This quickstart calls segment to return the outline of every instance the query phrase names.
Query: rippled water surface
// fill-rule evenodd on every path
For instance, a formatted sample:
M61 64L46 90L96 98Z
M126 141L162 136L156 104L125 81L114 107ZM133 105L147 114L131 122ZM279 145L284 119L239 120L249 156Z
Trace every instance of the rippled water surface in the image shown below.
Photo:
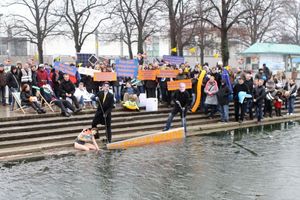
M275 125L238 130L209 136L188 138L184 141L180 141L120 151L105 152L101 154L90 153L76 156L70 156L8 166L2 166L0 172L0 199L83 199L87 200L94 199L181 199L221 199L246 200L250 199L257 200L295 200L300 199L300 128L299 123L290 122Z

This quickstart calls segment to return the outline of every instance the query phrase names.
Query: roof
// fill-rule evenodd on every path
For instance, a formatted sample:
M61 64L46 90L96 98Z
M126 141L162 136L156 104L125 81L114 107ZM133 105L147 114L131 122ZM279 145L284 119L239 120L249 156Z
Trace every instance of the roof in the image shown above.
M243 52L241 53L244 54L276 54L293 55L300 55L300 46L298 45L284 44L266 43L255 43Z

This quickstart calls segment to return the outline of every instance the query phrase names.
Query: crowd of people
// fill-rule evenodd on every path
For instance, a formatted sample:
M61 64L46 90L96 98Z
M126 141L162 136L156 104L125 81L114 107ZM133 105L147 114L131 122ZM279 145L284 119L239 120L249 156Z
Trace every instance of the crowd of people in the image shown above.
M126 101L131 101L139 103L139 94L146 93L146 98L157 98L160 103L174 108L168 119L164 130L168 130L176 113L180 112L183 118L194 104L198 93L201 93L201 102L198 108L198 112L204 112L208 118L220 118L220 121L226 123L230 121L229 114L229 104L233 101L234 109L234 120L241 123L245 120L245 116L251 120L255 118L259 124L264 117L282 116L281 109L286 109L288 115L293 115L295 110L295 100L298 92L298 88L294 78L287 78L283 71L278 71L273 74L265 64L256 72L249 70L234 69L227 66L223 66L223 62L219 62L214 66L210 66L207 62L203 66L199 65L192 67L187 63L179 65L171 65L166 62L160 61L153 63L139 65L139 70L178 70L178 75L174 78L158 78L154 80L141 81L127 77L117 77L117 81L105 82L106 83L94 81L92 76L77 73L75 76L62 73L46 63L37 66L29 63L23 64L17 61L16 65L11 65L6 73L4 64L0 64L0 88L2 105L6 106L5 91L8 86L9 96L8 102L12 111L16 105L12 93L20 93L21 106L28 106L33 108L37 113L42 114L47 112L42 108L39 98L42 96L46 102L54 104L60 108L62 115L68 117L81 111L87 102L91 104L94 108L97 108L97 102L101 104L101 109L99 106L94 119L92 123L92 127L83 131L82 137L86 134L97 133L96 128L98 123L105 124L108 141L111 142L111 118L110 113L115 104ZM184 80L191 79L192 87L187 89L185 84L180 84L179 91L169 91L167 82L177 80ZM103 72L113 72L117 70L115 64L100 63L93 66L85 66ZM198 83L200 74L205 71L205 75L199 87ZM77 147L83 149L82 144L78 143Z

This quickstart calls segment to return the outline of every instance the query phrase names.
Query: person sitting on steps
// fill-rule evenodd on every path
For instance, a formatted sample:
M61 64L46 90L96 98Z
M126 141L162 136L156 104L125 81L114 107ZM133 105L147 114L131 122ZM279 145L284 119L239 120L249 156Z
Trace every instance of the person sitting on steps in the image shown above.
M29 106L36 110L38 114L46 113L46 111L40 107L40 106L37 100L37 97L32 95L32 93L29 85L28 84L24 84L22 87L21 93L20 95L21 101L21 105L24 106Z

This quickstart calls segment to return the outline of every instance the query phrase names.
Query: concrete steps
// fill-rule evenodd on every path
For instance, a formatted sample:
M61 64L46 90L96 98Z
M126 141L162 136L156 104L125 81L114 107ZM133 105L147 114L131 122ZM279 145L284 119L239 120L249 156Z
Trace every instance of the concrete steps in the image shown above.
M31 114L20 116L5 118L0 118L0 160L19 158L25 157L38 155L42 155L46 150L53 151L52 149L67 148L69 152L76 137L83 128L90 126L96 110L86 110L69 118L61 117L59 113L48 113L44 115ZM143 110L139 112L127 111L122 108L115 109L112 114L112 124L113 140L115 141L157 132L164 128L168 114L172 109L163 106L159 108L159 112L147 112ZM243 125L233 122L226 124L218 123L219 117L212 119L208 119L204 114L198 113L189 113L187 117L188 130L190 134L198 133L196 134L236 128L243 126L249 126L254 124L254 121L245 121ZM171 127L176 128L181 126L181 118L176 116ZM101 138L105 137L104 127L99 124ZM297 112L300 112L300 101L297 101L296 108ZM282 119L275 119L270 119L270 122L278 121ZM230 105L231 115L233 112L233 105ZM286 120L286 118L281 118Z

